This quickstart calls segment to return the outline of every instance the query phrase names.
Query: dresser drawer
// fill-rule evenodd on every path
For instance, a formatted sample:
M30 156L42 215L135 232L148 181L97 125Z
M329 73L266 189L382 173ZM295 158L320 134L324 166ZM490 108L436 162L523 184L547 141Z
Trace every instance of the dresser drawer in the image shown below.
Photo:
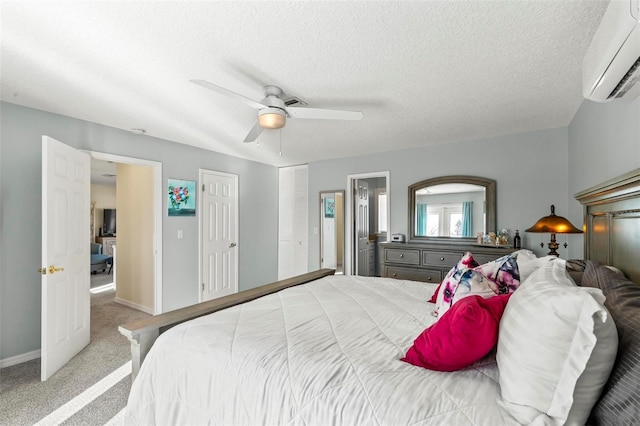
M484 254L473 254L474 260L479 263L477 264L482 264L490 262L495 260L506 255L503 253L490 254L486 254L482 253Z
M407 249L385 249L385 263L399 263L416 265L420 265L420 251L416 249L417 250Z
M424 265L446 267L451 268L460 260L464 253L449 252L427 251L422 251L422 264Z
M439 283L442 278L442 274L440 270L418 269L395 267L385 267L385 276L391 278L418 281L422 281L432 283Z

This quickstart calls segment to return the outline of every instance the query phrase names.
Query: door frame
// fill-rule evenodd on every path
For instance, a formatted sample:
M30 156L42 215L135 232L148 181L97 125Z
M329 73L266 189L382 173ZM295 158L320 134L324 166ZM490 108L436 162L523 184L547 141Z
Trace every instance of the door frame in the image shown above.
M153 240L154 262L154 299L153 314L156 315L163 313L162 276L163 251L162 236L162 227L163 211L162 204L163 198L162 163L155 161L119 155L87 150L80 150L90 155L93 159L125 164L137 165L151 167L153 175Z
M358 179L379 178L386 178L387 206L387 241L390 241L390 227L391 215L390 208L391 204L390 175L390 171L382 171L378 172L372 172L347 175L347 180L345 206L346 219L345 220L346 234L344 264L344 271L345 275L353 275L353 267L356 263L352 257L355 232L354 219L353 213L354 207L353 185Z
M236 281L235 285L236 289L236 293L239 292L239 273L240 253L239 230L239 215L240 207L239 184L239 175L230 173L207 169L200 168L198 176L198 186L197 190L200 195L200 202L198 206L198 213L199 217L198 224L198 280L197 285L198 297L198 301L202 302L203 291L202 290L203 280L202 271L203 267L202 263L203 249L203 219L204 221L202 195L203 175L206 173L231 178L233 179L236 190L235 228L236 247L235 274Z

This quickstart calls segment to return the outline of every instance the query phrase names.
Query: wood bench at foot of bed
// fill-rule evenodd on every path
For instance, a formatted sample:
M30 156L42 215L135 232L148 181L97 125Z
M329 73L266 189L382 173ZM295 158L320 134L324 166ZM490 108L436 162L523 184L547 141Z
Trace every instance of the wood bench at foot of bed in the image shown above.
M280 291L284 289L313 281L335 273L334 269L323 269L275 282L227 296L196 304L155 316L138 320L119 326L119 331L131 341L132 372L132 381L134 380L146 356L154 342L160 334L172 327L183 322L250 301Z

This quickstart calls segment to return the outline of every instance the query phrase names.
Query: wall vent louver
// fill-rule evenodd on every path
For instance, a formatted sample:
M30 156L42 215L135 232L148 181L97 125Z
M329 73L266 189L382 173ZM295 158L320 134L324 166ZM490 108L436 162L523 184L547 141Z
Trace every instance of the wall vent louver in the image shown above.
M621 80L619 84L614 88L609 98L620 98L624 96L636 83L640 82L640 57L632 66L627 73Z
M284 100L284 103L286 107L293 106L308 106L308 103L307 103L299 98L295 97L291 97Z

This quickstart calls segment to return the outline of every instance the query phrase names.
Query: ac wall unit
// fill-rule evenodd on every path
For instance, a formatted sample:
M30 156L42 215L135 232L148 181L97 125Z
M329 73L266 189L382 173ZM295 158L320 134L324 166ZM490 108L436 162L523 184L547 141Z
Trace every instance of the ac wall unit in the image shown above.
M633 98L640 93L640 0L611 0L583 60L583 92L585 98L599 102L605 102L624 97Z

